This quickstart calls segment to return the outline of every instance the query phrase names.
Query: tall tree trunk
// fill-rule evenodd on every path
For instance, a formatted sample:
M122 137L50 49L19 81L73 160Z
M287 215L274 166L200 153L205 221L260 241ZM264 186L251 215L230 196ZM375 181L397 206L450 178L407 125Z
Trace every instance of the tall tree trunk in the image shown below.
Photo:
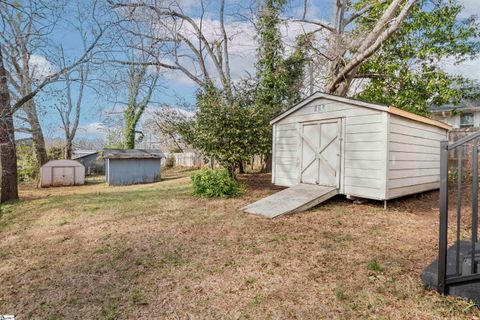
M349 77L341 81L336 87L335 87L329 90L328 91L329 94L331 94L339 96L347 96L347 94L351 85L353 78L354 77Z
M23 108L27 114L28 121L30 125L32 134L33 144L35 151L36 156L39 167L43 166L44 164L48 162L48 159L43 132L40 123L37 112L37 108L33 99L31 99L25 104Z
M227 171L230 177L234 180L238 179L236 177L235 170L236 172L236 166L234 165L230 165L226 166Z
M66 138L65 148L64 153L65 159L69 160L72 159L72 137L68 136Z
M314 79L314 70L313 61L310 61L308 65L309 77L309 94L312 95L314 94L315 90L314 84L315 86Z
M0 202L18 199L17 172L16 150L14 132L14 128L12 111L10 103L10 96L7 81L7 75L3 63L3 59L1 45L0 48L0 155L1 179Z
M136 124L133 123L133 119L130 117L126 116L125 118L125 122L124 141L124 145L126 149L134 149L135 147L135 134Z
M245 172L244 168L244 164L243 161L240 161L238 162L239 174L244 174Z
M263 172L268 173L272 172L272 162L273 160L272 155L269 151L269 153L265 154L265 166Z

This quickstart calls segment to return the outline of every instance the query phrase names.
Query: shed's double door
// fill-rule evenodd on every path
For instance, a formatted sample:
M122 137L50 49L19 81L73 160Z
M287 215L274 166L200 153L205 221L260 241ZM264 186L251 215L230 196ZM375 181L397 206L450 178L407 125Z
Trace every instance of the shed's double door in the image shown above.
M52 185L55 186L64 186L75 185L75 167L53 167L52 170Z
M304 123L301 126L301 160L300 158L301 167L300 182L304 183L317 184L325 186L339 187L340 183L340 169L341 147L341 119L333 119L329 120Z

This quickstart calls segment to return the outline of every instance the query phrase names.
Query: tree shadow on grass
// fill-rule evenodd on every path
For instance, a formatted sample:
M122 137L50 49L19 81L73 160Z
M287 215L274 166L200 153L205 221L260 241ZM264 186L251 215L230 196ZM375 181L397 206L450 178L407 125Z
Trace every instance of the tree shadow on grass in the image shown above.
M186 177L183 175L184 176L180 175L177 175L173 176L161 177L160 182L165 181L175 180L180 179Z
M255 191L259 190L270 191L280 191L286 188L285 187L275 186L271 181L271 174L261 173L251 173L245 174L238 175L238 181L247 187L248 191Z
M85 181L85 185L98 185L106 183L105 178L104 176L102 179L98 178L99 179L88 179L88 177Z

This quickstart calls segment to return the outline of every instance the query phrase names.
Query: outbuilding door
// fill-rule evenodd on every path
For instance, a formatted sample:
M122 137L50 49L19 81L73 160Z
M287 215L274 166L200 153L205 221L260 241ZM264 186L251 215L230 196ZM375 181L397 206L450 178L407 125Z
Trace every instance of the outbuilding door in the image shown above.
M300 182L305 183L336 187L340 187L340 169L341 147L341 119L333 119L329 120L303 123L301 127L301 173Z
M73 167L52 167L52 185L55 186L63 186L74 185L75 183L75 168Z

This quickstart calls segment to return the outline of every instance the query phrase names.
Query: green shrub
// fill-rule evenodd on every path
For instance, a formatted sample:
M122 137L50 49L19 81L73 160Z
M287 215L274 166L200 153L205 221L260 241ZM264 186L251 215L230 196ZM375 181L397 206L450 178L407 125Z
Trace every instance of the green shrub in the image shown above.
M17 147L17 158L18 178L19 182L27 182L36 181L39 176L39 169L38 164L33 147L23 144L19 144Z
M240 194L241 188L239 184L233 179L228 175L227 169L203 169L199 171L192 174L191 177L194 189L194 194L201 196L208 197L231 197Z
M367 268L372 271L379 272L380 272L384 269L383 268L376 260L373 260L368 263Z

